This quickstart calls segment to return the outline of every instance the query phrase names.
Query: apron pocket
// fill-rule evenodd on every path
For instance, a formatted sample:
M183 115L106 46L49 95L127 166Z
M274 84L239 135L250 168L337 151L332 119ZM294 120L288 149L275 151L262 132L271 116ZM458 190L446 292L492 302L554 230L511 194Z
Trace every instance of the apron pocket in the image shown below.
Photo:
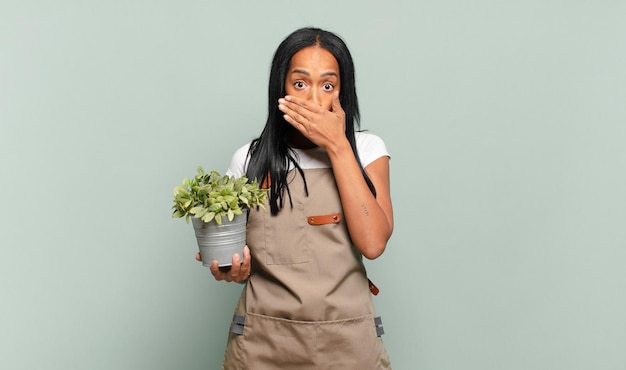
M284 265L305 263L309 262L309 238L307 234L309 228L302 204L294 204L293 210L286 206L276 216L266 215L265 234L266 242L264 243L265 261L266 265ZM268 217L273 217L276 219L269 222Z
M250 313L246 313L243 335L231 334L231 339L237 343L228 347L236 347L238 354L230 353L231 359L227 356L225 363L235 363L235 359L239 360L244 369L264 370L287 369L309 370L332 369L387 370L391 368L388 356L376 329L376 324L372 314L351 319L327 321L302 321L290 320Z
M317 352L323 355L322 369L391 369L390 362L382 341L377 332L377 327L373 315L368 315L352 319L322 322L317 326L318 343Z
M261 262L267 265L284 265L305 263L309 261L307 226L302 204L294 204L293 210L287 206L280 211L278 215L272 216L269 211L255 210L250 211L247 226L247 243L253 256ZM265 207L269 209L269 204Z
M295 321L248 313L246 317L242 346L245 362L250 369L260 370L291 369L318 369L315 365L315 350L316 346L315 327L314 322Z

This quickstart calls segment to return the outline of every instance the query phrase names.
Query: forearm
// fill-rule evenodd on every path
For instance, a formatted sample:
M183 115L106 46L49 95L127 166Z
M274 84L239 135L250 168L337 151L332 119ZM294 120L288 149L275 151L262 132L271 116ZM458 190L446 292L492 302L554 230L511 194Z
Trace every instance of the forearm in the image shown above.
M388 172L386 176L387 184L383 181L385 176L375 176L375 185L381 196L379 201L372 193L363 176L355 156L347 140L331 148L327 148L341 200L345 219L352 241L359 251L368 259L374 259L382 254L391 235L393 228L393 222L390 202L386 203L388 199Z

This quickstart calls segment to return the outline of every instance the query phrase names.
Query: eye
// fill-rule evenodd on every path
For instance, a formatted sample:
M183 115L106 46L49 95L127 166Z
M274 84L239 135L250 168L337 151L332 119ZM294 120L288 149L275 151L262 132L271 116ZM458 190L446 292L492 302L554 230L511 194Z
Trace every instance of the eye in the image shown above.
M305 83L301 81L297 81L293 84L294 88L299 89L304 89L305 87Z
M323 90L329 92L327 91L332 91L334 88L334 86L330 83L325 83L323 86Z

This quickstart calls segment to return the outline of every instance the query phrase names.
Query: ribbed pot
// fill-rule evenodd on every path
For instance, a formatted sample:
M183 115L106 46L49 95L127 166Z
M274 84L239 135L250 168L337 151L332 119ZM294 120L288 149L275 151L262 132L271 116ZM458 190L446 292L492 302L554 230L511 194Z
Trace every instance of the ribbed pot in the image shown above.
M217 260L220 267L231 266L233 254L238 253L243 262L243 252L246 242L246 233L247 211L246 209L242 215L236 216L231 222L226 218L222 218L222 224L220 225L213 221L209 222L204 222L200 219L192 218L192 222L202 260L203 265L209 267L213 260Z

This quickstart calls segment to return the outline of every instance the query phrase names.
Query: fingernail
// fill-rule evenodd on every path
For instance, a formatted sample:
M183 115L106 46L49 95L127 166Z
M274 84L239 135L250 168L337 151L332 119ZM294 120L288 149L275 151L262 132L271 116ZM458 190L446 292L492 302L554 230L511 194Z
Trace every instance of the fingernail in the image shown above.
M292 97L288 95L283 98L288 101L291 101L292 99Z
M281 98L278 100L279 104L281 104L285 103L285 99Z

